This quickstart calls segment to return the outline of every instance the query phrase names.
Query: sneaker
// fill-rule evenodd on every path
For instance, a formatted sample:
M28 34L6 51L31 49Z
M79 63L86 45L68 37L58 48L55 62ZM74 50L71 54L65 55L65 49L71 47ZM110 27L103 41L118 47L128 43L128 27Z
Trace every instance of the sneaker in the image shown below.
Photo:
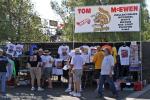
M76 93L76 97L81 97L81 93Z
M32 86L31 91L35 91L35 88L33 87Z
M44 91L44 89L40 87L38 87L38 91Z
M71 89L67 88L65 91L66 93L71 92Z
M68 93L73 96L75 93L74 91L70 92Z

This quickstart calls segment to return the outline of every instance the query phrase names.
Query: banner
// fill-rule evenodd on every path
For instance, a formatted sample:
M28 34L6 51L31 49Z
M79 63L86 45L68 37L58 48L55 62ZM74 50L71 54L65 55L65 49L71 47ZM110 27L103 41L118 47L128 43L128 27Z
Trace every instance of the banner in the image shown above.
M123 5L112 5L98 6L94 6L76 7L75 10L75 33L93 32L139 32L140 30L140 4L125 4Z

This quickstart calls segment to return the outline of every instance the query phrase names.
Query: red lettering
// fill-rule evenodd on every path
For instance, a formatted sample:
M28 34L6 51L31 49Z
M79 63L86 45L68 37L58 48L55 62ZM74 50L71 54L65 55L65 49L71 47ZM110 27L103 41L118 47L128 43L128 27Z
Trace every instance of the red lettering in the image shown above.
M79 14L84 14L91 13L91 8L79 8L78 11Z
M80 14L81 13L81 9L78 9L78 13Z
M116 12L117 10L117 8L115 7L111 7L111 12Z
M91 8L87 8L86 11L86 13L91 13Z
M138 9L138 6L128 6L126 7L111 7L111 12L128 12L131 11L129 12L138 11L139 7Z
M128 7L125 7L124 10L124 12L128 12L129 11Z
M119 12L123 12L124 8L123 7L119 7Z

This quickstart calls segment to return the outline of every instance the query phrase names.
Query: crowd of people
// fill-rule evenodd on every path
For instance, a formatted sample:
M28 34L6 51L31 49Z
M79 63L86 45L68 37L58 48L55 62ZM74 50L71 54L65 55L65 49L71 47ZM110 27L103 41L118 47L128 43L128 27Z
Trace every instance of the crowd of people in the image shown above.
M48 88L51 89L53 88L52 79L51 81L52 75L52 69L54 61L54 59L51 55L49 50L37 49L35 49L32 55L29 56L29 58L27 62L27 66L30 70L31 82L31 89L32 91L36 90L35 85L35 79L37 80L37 84L38 88L36 89L39 91L44 91L44 89L42 87L43 84L45 80L48 82ZM109 48L102 48L98 46L97 49L97 53L95 54L93 58L93 62L95 66L94 74L97 85L97 89L96 90L98 94L98 97L103 97L103 86L106 80L109 84L111 89L114 96L117 97L118 95L116 88L113 81L113 77L114 71L113 73L114 63L114 57L113 57ZM64 91L67 92L71 95L77 97L81 97L82 86L81 85L82 81L81 80L83 72L84 67L86 63L84 58L82 56L81 52L81 48L76 48L74 54L69 56L68 55L67 66L69 70L68 75L69 76L68 81L68 88ZM0 68L1 86L2 89L1 90L3 95L7 94L6 93L6 89L7 71L7 66L10 64L8 60L9 57L4 54L4 50L2 49L0 49ZM42 81L41 79L42 77Z

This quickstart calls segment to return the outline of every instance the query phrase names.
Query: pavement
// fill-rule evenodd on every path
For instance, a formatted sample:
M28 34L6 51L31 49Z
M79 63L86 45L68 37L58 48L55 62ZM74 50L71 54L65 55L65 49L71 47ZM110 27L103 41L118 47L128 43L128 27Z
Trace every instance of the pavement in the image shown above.
M95 93L95 88L90 88L90 87L83 90L82 95L82 97L80 98L70 96L69 94L64 92L65 90L66 85L57 85L56 87L55 85L53 89L45 89L45 90L41 92L35 91L31 91L29 86L21 86L13 88L10 88L10 86L7 90L7 96L3 97L4 96L0 96L0 100L103 100L99 98L95 98L97 95L96 91ZM136 92L132 90L124 90L119 92L119 95L120 99L118 100L150 100L150 85L149 85L142 90L143 91L138 91ZM110 91L106 90L105 91L105 100L116 100L116 99L112 97L112 93Z
M8 88L7 96L3 97L4 96L0 96L0 100L101 100L100 98L96 98L97 94L98 93L94 92L95 90L94 88L90 88L84 89L82 93L82 97L80 98L70 96L69 94L64 92L65 90L64 86L55 86L54 89L47 89L42 92L34 91L30 91L30 87L28 86L19 86L21 87L12 88ZM116 99L112 97L112 93L110 91L106 90L105 91L105 100L116 100ZM126 97L130 94L134 92L132 91L123 91L119 92L120 99L122 99Z
M150 100L150 85L148 85L141 91L139 91L132 93L125 98L125 100Z

